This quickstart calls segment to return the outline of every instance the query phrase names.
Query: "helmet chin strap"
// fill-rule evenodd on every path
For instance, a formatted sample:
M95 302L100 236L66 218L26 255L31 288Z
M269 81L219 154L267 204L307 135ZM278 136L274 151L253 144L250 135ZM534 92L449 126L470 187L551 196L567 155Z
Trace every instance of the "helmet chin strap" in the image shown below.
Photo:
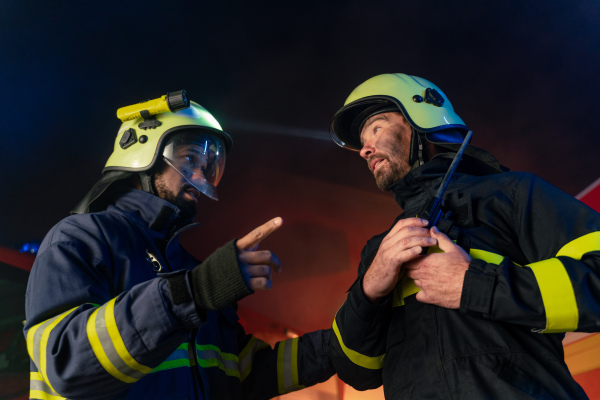
M152 174L146 173L147 172L143 172L139 174L139 176L141 187L142 190L151 194L155 195L155 192L153 187L152 178Z
M425 163L423 155L424 145L422 136L425 136L420 132L415 129L416 128L411 127L412 134L411 137L411 147L409 157L409 164L414 167L423 165Z

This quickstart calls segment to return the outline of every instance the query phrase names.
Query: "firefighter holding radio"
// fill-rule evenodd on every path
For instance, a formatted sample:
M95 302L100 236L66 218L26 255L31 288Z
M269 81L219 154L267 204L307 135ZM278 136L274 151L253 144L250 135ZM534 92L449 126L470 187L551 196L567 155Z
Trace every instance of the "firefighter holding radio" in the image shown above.
M402 211L389 230L370 239L363 250L357 279L334 320L330 354L340 379L362 391L383 385L386 399L562 399L587 398L580 386L574 381L564 361L562 340L566 331L596 332L600 324L600 215L533 174L507 171L490 153L467 144L470 132L443 92L429 80L399 73L378 75L357 86L332 120L330 134L338 145L356 151L366 161L380 189L392 192Z
M275 348L246 333L238 322L235 303L254 291L271 288L271 270L279 270L280 262L271 251L256 250L260 242L283 224L279 217L265 223L241 239L230 241L200 263L182 248L178 239L182 232L194 226L193 220L200 195L218 200L217 187L223 174L226 156L232 145L232 139L206 109L188 99L185 90L120 109L117 114L122 121L112 153L103 170L103 175L69 216L54 226L43 241L31 273L27 291L25 333L31 362L30 399L84 398L89 399L246 399L267 399L324 381L334 373L327 352L330 331L319 331L277 343Z

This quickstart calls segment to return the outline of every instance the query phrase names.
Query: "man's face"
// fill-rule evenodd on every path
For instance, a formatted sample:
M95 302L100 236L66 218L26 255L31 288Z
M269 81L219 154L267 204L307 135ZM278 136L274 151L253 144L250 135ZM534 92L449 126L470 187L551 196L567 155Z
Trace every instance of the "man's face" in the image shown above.
M373 116L365 122L360 135L362 147L360 154L367 162L369 168L374 175L378 187L386 192L395 183L404 177L410 170L409 160L411 137L411 128L400 112L388 112Z
M189 218L195 215L197 204L202 193L193 186L178 172L170 165L163 163L163 168L155 174L153 178L157 196L170 202L180 208L182 217ZM192 157L193 154L198 154L195 148L199 146L189 145L179 146L176 151L177 155L185 160Z

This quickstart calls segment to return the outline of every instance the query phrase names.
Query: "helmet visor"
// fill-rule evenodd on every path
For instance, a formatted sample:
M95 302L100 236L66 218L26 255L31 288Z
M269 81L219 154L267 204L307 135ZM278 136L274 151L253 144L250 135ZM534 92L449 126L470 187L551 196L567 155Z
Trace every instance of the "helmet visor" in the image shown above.
M175 134L169 138L164 148L163 154L163 158L167 164L174 168L185 180L199 191L214 200L218 200L216 188L223 174L225 163L225 148L223 140L214 135L203 132L185 132Z

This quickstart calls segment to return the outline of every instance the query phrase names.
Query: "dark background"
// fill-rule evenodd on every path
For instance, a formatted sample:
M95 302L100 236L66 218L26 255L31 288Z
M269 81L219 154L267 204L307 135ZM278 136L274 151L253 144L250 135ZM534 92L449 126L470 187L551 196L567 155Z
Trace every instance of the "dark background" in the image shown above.
M429 79L444 91L463 120L474 131L473 144L486 149L512 169L536 173L573 196L599 178L597 125L600 81L600 1L471 1L459 0L275 2L193 1L61 1L1 0L0 5L0 201L0 247L18 249L27 241L39 241L54 224L64 217L98 179L111 152L120 121L115 117L117 108L186 88L191 98L207 108L235 140L219 190L220 202L203 199L197 218L204 225L182 238L183 245L201 259L217 246L279 214L285 220L282 228L262 244L281 257L284 272L273 277L273 290L256 293L240 302L240 317L247 330L270 342L328 326L355 277L361 249L368 237L387 229L399 211L391 196L378 191L365 164L356 153L338 148L328 137L329 120L356 86L377 73L402 72ZM0 318L13 323L0 334L0 378L26 394L27 368L21 329L26 272L13 279L4 268L0 290L8 304ZM4 372L23 372L18 377Z
M375 1L280 2L188 1L99 2L3 0L0 4L0 109L1 148L0 245L16 248L29 239L40 239L54 223L64 216L100 176L120 123L114 114L117 108L185 88L193 99L209 109L236 141L222 185L237 185L230 177L255 162L266 167L376 191L363 161L328 141L328 122L354 87L378 73L401 72L425 77L443 88L460 116L474 131L473 144L490 150L510 169L533 171L574 196L597 178L600 171L596 154L599 141L596 128L599 83L600 5L597 1Z

